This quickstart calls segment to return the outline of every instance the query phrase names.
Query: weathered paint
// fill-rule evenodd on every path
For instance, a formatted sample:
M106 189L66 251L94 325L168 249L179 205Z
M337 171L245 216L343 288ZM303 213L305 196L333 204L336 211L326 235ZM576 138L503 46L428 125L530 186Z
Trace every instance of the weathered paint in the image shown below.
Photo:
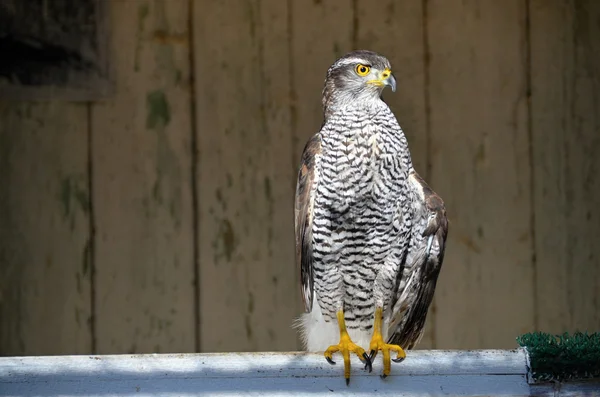
M444 269L441 273L436 293L435 331L437 347L475 348L485 346L508 348L515 346L515 336L534 327L530 224L530 178L527 124L527 65L524 44L527 38L526 25L526 3L517 0L500 3L488 2L468 2L452 8L442 0L427 1L427 27L430 54L429 75L431 143L431 183L445 201L450 222L450 230ZM485 223L485 235L477 236L483 219Z
M227 219L223 219L220 224L213 245L215 251L214 262L216 266L219 263L221 258L225 259L228 262L230 262L233 256L236 244L236 237L231 222Z
M82 212L85 216L89 216L90 212L90 200L88 190L88 186L87 175L79 175L75 176L66 176L61 179L58 197L62 206L64 219L70 223L72 231L75 229L75 223L78 216L78 210Z
M531 0L530 5L531 35L531 82L532 90L531 107L532 111L531 130L534 180L532 206L535 211L533 230L535 241L535 268L534 290L536 294L536 328L554 333L579 330L592 332L600 329L600 250L595 238L600 232L600 215L598 211L600 200L600 121L598 117L600 110L600 54L598 47L600 7L592 1L566 1L559 4L549 4L540 0Z
M90 279L83 258L90 235L89 200L87 168L88 162L87 106L83 104L43 103L36 104L0 102L0 176L2 188L0 192L0 355L90 353L92 349L92 331L87 320L91 317Z
M146 127L150 129L163 128L169 124L171 117L171 110L167 99L164 93L160 90L149 92L146 97L147 111Z
M97 346L99 352L153 352L158 350L172 352L190 352L196 350L195 297L193 247L194 242L191 179L191 149L188 143L191 139L190 90L174 84L175 70L180 70L185 81L189 79L190 46L155 40L155 31L179 35L188 34L188 0L114 1L112 5L113 37L118 49L113 55L113 62L117 70L117 93L111 100L94 104L92 111L94 206L96 225L95 261L96 265L96 302Z
M201 347L203 351L278 350L296 346L296 333L290 326L297 313L297 284L293 262L293 234L291 226L292 181L294 177L288 149L293 142L289 129L289 76L284 72L288 69L289 55L287 41L287 3L276 0L258 2L252 1L194 2L194 47L197 137L200 152L198 165L199 227L198 245L200 257L200 314L203 327L201 331ZM283 281L274 286L270 281L273 275ZM220 40L205 40L210 36ZM278 337L273 338L273 328Z

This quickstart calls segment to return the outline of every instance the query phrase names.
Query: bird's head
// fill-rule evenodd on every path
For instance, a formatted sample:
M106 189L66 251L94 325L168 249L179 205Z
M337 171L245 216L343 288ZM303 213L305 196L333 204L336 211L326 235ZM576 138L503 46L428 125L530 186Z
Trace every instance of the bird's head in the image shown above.
M333 106L342 106L358 102L367 102L380 99L383 89L388 85L395 93L396 87L396 82L391 70L390 61L385 57L372 51L358 50L348 53L334 62L327 71L323 93L323 106L327 109Z

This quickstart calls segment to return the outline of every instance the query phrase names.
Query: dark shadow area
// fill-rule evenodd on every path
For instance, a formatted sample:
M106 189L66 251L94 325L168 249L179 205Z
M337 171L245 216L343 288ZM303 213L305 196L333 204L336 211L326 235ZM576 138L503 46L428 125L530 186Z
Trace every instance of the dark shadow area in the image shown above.
M68 84L70 69L81 71L93 71L95 67L93 62L83 59L81 53L46 41L8 34L3 34L0 38L0 52L6 57L0 64L0 76L15 84L32 85L41 85L47 83L51 76L52 84Z
M104 79L108 78L109 71L106 56L106 46L107 34L105 4L100 0L80 0L73 2L66 0L56 0L52 1L36 0L21 1L17 0L3 0L0 4L0 52L2 60L0 64L0 82L1 92L8 92L12 95L22 95L30 99L37 99L36 95L41 95L39 91L45 87L53 87L56 96L56 89L99 90L98 84Z

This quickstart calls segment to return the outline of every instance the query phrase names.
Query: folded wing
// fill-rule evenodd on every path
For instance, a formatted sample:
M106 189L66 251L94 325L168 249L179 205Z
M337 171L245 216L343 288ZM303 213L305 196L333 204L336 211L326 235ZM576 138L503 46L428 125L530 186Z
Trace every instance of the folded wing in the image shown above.
M316 157L321 153L321 144L320 135L316 134L306 145L303 152L297 182L295 200L295 231L296 253L296 263L300 268L300 275L302 294L305 311L310 312L312 308L313 292L313 265L312 232L315 187L318 180L318 174Z
M397 283L398 287L389 322L388 343L397 344L406 349L410 349L416 345L422 336L428 310L433 297L438 277L443 261L448 228L448 222L443 201L426 183L416 172L412 171L409 177L414 215L410 246L405 262L399 274Z

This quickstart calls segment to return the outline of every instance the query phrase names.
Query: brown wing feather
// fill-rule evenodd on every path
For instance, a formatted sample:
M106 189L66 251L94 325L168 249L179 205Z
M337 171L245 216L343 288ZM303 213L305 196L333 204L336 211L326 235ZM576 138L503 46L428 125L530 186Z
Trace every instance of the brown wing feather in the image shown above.
M428 310L433 297L438 277L444 257L446 240L448 232L448 222L444 202L414 170L409 177L415 193L414 197L417 202L415 207L423 209L428 216L425 222L416 223L414 227L423 227L422 237L423 235L422 245L412 248L419 251L420 255L416 256L415 263L406 265L413 267L415 280L401 294L400 310L403 314L403 318L399 320L389 338L389 343L398 344L406 349L411 349L416 345L422 335ZM439 247L434 255L428 248L435 244Z
M300 275L302 294L305 309L306 313L311 311L313 302L313 264L312 241L312 229L314 198L314 186L317 174L315 156L321 153L321 142L320 135L316 134L309 140L304 149L298 174L295 199L295 230L296 252L296 263L300 268Z
M417 195L428 210L434 216L430 218L426 228L423 232L423 237L433 235L440 239L441 244L441 248L440 256L443 257L445 242L448 231L448 222L444 203L440 196L436 194L422 178L419 174L413 171L409 177L421 187L423 193Z

